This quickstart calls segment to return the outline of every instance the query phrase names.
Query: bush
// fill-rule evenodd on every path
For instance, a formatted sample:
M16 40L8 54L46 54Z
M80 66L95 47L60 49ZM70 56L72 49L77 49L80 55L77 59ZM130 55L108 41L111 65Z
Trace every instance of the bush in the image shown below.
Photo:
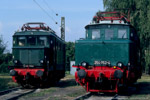
M12 62L12 54L10 53L4 53L6 49L6 45L3 41L3 39L1 35L0 38L0 73L5 73L9 72L8 67L9 66L13 65L12 64L11 60Z

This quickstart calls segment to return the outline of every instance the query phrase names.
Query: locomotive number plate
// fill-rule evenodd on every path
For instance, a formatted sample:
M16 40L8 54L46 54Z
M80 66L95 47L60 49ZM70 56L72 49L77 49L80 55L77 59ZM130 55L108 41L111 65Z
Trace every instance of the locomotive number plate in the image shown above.
M94 64L97 65L110 65L110 61L94 61Z
M34 67L34 65L23 65L23 67Z

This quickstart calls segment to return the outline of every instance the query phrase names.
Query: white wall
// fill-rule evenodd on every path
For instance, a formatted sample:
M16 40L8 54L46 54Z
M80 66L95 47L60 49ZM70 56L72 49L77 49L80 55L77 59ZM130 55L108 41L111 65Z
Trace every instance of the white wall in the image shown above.
M75 61L70 61L70 73L71 75L75 75L76 70L77 69L71 66L74 65L75 65Z

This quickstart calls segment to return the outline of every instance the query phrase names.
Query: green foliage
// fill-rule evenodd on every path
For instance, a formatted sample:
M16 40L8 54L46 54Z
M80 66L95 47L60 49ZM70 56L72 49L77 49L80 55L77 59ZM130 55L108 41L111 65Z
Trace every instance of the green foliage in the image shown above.
M8 53L2 55L4 55L3 63L0 65L0 73L8 73L9 72L8 67L9 65L10 67L13 63L12 62L12 54Z
M75 43L73 42L66 42L66 70L69 70L70 66L70 61L74 61L75 59L75 54L74 56L75 52Z
M104 6L107 12L108 11L112 11L114 9L119 8L117 9L125 8L129 8L130 10L130 16L131 24L135 27L138 32L138 34L140 38L140 47L141 59L141 63L144 69L147 70L150 64L150 55L149 57L150 49L150 12L149 14L150 10L150 1L148 0L120 0L122 1L118 0L103 0ZM127 14L127 12L124 12L123 10L123 12Z
M7 90L7 89L12 88L18 86L18 84L13 82L12 79L13 78L9 75L4 74L0 74L0 91Z
M4 42L3 43L2 35L0 38L0 73L5 73L9 72L8 67L10 65L12 65L12 61L11 63L12 58L12 54L8 53L4 53L4 52L6 48L6 46Z
M0 64L2 64L4 59L4 55L3 55L5 48L5 46L3 42L2 36L0 36Z

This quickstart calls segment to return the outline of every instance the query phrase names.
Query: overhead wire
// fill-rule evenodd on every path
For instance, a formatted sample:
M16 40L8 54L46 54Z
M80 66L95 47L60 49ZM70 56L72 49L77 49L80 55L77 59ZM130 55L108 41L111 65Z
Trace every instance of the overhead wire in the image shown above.
M55 21L55 19L50 15L49 14L36 0L33 0L37 6L39 6L40 9L46 14L47 14L48 18L49 16L51 20L52 19L55 23L56 24L60 27L62 26L59 26L57 21Z
M44 3L52 12L53 13L57 16L59 16L59 14L54 11L48 4L46 1L47 0L43 0Z

